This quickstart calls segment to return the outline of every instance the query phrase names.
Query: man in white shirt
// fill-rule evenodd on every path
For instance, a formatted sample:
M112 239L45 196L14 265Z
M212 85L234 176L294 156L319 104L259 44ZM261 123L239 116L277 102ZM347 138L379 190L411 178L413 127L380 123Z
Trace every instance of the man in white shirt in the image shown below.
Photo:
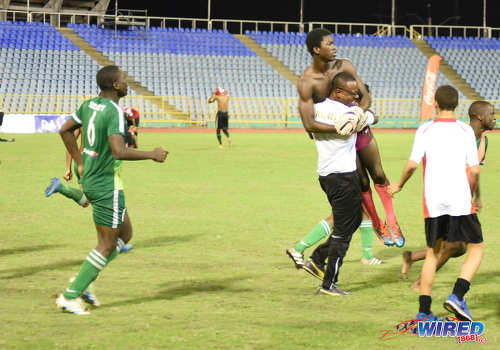
M479 182L479 164L474 132L470 126L455 119L453 112L458 104L458 91L451 86L445 85L438 88L435 95L435 106L438 117L433 121L423 124L417 130L411 155L404 169L399 183L394 183L389 186L389 191L392 195L399 192L414 172L423 158L424 162L424 208L426 239L428 247L424 264L422 268L419 303L420 307L416 319L419 320L435 318L430 309L431 303L431 290L436 270L438 256L442 248L442 241L467 243L467 255L452 292L443 305L448 311L453 312L458 319L466 321L473 321L463 295L469 290L471 280L479 267L483 253L483 242L482 231L472 201L472 194Z
M363 121L358 122L352 134L344 135L337 133L314 133L314 139L318 152L318 168L319 182L331 205L334 219L334 229L327 242L319 246L312 254L310 258L324 261L325 247L328 253L328 264L323 280L323 284L317 292L322 295L343 295L351 293L342 290L336 285L340 268L344 257L348 249L353 234L361 224L361 189L359 176L357 172L356 155L356 133L367 125L373 123L374 117L371 112L366 112L354 105L359 93L359 85L351 73L343 72L334 76L332 92L329 97L323 101L314 105L314 118L316 122L332 125L337 125L337 118L351 114L361 113Z

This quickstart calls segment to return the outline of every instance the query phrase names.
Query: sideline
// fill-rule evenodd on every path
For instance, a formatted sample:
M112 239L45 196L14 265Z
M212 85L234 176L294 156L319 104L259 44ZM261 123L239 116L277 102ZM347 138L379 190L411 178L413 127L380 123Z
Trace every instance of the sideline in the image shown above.
M217 129L213 128L186 128L178 127L180 128L168 127L141 127L138 132L151 133L215 133ZM305 130L302 128L231 128L230 131L232 133L305 133ZM393 128L372 128L373 133L413 133L417 130L413 128L400 129ZM498 130L493 130L492 132L498 132Z

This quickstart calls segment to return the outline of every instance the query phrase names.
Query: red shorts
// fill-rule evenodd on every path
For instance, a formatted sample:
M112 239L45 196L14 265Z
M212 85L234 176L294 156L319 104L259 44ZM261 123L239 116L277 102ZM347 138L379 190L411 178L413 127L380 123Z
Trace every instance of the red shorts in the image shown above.
M364 128L364 129L357 133L357 138L355 148L356 146L356 151L359 151L366 147L370 143L373 138L373 135L369 126L368 126Z

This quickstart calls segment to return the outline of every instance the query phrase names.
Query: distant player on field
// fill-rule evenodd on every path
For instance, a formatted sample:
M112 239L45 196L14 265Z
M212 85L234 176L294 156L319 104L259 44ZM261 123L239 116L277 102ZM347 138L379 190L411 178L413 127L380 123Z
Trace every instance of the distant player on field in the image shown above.
M433 320L434 316L431 311L431 290L443 241L466 243L468 253L452 292L444 304L446 310L453 312L458 319L465 321L473 321L464 297L470 287L470 282L478 269L483 255L483 240L481 227L472 202L472 195L479 183L479 165L475 134L471 127L455 119L454 112L458 104L458 91L447 84L436 89L435 97L436 119L420 126L417 130L410 158L403 170L400 181L389 186L390 194L399 193L424 158L424 209L427 250L424 264L422 268L419 303L419 310L416 320Z
M470 125L474 131L478 153L478 157L480 165L484 165L488 143L488 139L485 132L494 128L496 124L493 105L485 101L476 101L471 104L468 112L470 120ZM443 241L441 251L438 256L438 260L436 270L439 270L450 258L462 256L466 251L466 244L463 242L451 242ZM412 264L417 261L425 259L427 250L421 250L419 251L407 251L403 252L402 279L408 279L407 274ZM480 188L478 183L475 193L474 204L476 212L480 211L482 207L480 195ZM420 287L420 275L410 288L418 291Z
M216 129L216 133L219 144L219 148L223 148L221 134L221 129L227 138L229 147L231 147L231 141L230 136L228 132L228 107L229 97L226 89L218 87L214 92L208 99L208 103L212 103L217 101Z
M140 117L139 113L137 109L129 106L123 108L124 114L126 118L127 122L127 132L125 141L128 147L138 148L138 129L140 122Z
M159 147L151 151L141 151L126 147L124 140L126 129L126 122L122 110L118 105L119 99L126 96L128 88L123 71L118 66L106 66L97 73L97 83L101 91L98 97L85 101L78 110L61 128L60 134L67 149L77 164L84 193L93 206L93 218L97 232L98 243L96 248L92 250L84 261L80 271L68 289L56 299L56 304L61 310L79 315L88 314L80 298L99 274L119 253L124 244L132 238L132 226L126 209L120 172L122 160L140 160L151 159L158 162L164 162L168 152ZM82 126L84 143L83 154L78 151L74 130Z

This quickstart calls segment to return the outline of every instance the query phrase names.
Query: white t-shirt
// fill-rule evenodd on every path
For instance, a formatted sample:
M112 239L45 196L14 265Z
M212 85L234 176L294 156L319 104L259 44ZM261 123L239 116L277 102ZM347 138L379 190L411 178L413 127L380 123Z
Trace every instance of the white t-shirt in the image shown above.
M335 133L315 133L314 138L318 153L318 164L317 173L321 176L326 176L332 173L342 173L351 172L356 170L356 151L355 147L356 139L356 133L349 136L342 136ZM335 117L343 114L349 111L350 107L340 102L332 100L327 98L323 101L314 105L314 119L319 122L330 125L334 125Z
M474 132L470 126L454 119L448 119L438 118L419 127L416 133L410 160L420 163L423 158L424 176L424 216L433 218L443 215L458 216L467 215L474 213L473 209L471 192L467 174L467 168L478 165L478 156Z

